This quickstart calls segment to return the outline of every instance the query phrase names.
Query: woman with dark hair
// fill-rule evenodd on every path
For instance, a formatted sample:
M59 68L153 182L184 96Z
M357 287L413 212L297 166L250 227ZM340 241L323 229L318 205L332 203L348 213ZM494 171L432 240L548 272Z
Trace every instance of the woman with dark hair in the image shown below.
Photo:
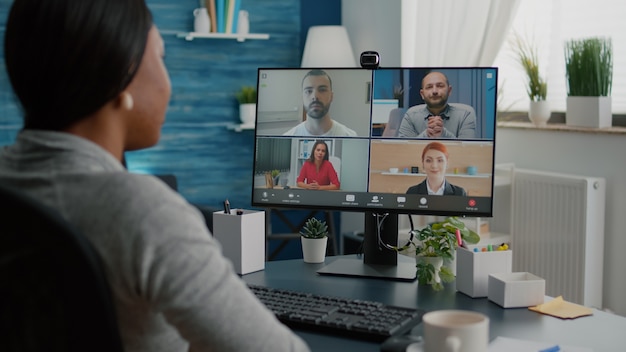
M279 322L250 291L234 271L231 264L221 253L221 247L212 237L200 212L154 176L127 173L121 162L124 152L153 146L158 142L171 91L169 77L163 62L164 44L144 0L14 0L6 24L4 52L9 79L24 112L24 125L14 144L0 150L0 182L24 192L57 211L93 244L102 260L115 301L121 335L126 351L307 351L307 347L301 339Z
M449 183L445 178L445 174L447 169L449 154L446 146L439 142L431 142L424 147L422 154L422 162L423 168L426 178L423 182L409 188L406 193L409 194L434 195L449 195L466 196L466 191L461 187Z
M328 146L323 140L318 140L314 143L310 157L304 163L297 179L297 184L300 188L320 190L335 190L340 188L340 183L336 172L332 164L329 160Z

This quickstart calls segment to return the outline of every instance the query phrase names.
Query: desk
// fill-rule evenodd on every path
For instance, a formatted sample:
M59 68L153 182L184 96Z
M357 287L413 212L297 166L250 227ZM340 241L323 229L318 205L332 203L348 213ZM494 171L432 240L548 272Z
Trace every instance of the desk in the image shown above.
M320 276L315 272L325 264L308 264L299 259L291 260L267 262L264 271L248 274L242 277L245 282L275 288L288 289L321 294L376 301L391 305L419 308L429 311L443 309L460 309L478 311L490 317L490 341L499 336L530 340L552 342L564 345L592 348L596 352L625 350L626 342L626 318L601 311L594 310L594 315L571 320L563 320L530 311L526 308L503 309L486 298L473 299L455 290L454 283L446 284L443 291L434 291L428 286L418 285L417 281L413 282L398 282L375 279L365 279L329 276ZM380 351L380 345L375 343L360 341L313 333L296 331L310 346L313 351ZM352 258L357 260L355 255L326 257L326 264L339 258ZM421 335L421 324L411 333Z

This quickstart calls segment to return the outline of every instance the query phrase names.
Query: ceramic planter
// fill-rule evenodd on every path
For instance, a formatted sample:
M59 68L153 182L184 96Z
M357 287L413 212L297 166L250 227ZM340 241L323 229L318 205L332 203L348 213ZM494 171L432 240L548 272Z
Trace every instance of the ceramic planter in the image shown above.
M239 108L240 118L242 125L247 126L254 126L256 118L256 104L254 103L250 103L246 104L240 104Z
M534 125L538 126L545 126L551 115L550 106L548 102L544 100L540 101L530 101L529 110L529 118Z
M304 262L309 263L323 263L325 259L327 242L328 237L318 238L306 238L301 236L301 241L303 254L303 258Z
M592 97L572 96L567 97L566 117L565 121L567 126L574 126L594 128L603 128L612 126L612 120L611 97L603 96Z
M439 257L433 257L417 256L416 260L419 263L431 264L434 268L434 272L432 277L431 279L427 284L441 283L441 279L439 275L440 270L443 264L443 258Z

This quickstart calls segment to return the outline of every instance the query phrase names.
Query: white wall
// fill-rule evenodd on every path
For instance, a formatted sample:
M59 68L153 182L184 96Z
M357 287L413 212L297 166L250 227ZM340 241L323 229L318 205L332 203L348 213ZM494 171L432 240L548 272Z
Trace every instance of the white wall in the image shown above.
M400 27L401 0L342 0L342 23L347 29L351 41L352 47L358 63L359 61L360 53L371 50L376 51L380 54L380 67L400 67L400 36L401 32Z
M626 302L623 298L623 293L626 289L626 276L622 271L626 266L626 235L626 144L626 134L613 134L585 132L552 131L536 129L516 129L498 127L496 134L496 163L514 163L516 167L573 174L587 176L604 177L607 183L605 229L605 247L603 301L604 307L626 317Z
M626 287L626 277L621 270L626 268L626 256L622 252L626 251L626 134L616 135L559 131L553 132L542 130L521 130L506 128L497 128L496 163L515 163L517 167L582 175L604 177L607 181L605 237L604 307L626 316L626 300L621 299ZM400 24L401 0L342 0L342 21L348 30L356 56L365 50L375 50L381 53L381 66L400 66ZM363 229L362 214L345 212L342 216L342 229L344 233Z

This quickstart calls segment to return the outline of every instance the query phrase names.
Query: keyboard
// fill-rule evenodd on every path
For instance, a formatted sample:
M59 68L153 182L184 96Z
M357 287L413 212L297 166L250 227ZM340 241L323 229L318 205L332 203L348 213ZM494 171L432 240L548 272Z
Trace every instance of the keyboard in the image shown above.
M387 305L377 302L326 296L289 290L276 289L253 285L247 285L252 291L276 316L283 323L290 328L376 342L381 342L392 336L405 333L421 322L422 315L426 312L420 309L406 308Z

